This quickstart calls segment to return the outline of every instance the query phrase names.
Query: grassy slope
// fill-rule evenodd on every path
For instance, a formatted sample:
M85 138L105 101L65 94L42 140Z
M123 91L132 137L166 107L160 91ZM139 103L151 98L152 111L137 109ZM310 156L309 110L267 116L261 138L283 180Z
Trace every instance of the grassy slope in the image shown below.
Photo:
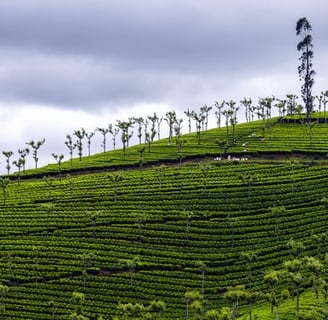
M300 152L304 153L313 152L325 155L327 151L327 144L328 126L325 124L316 124L313 129L312 143L310 141L309 128L305 125L295 124L283 125L279 123L279 118L273 118L270 123L269 127L264 124L262 120L237 125L235 138L237 142L231 146L232 136L232 127L228 126L228 139L226 128L216 129L209 130L201 133L201 144L198 145L195 133L184 135L183 140L182 154L184 159L193 158L200 156L218 156L223 151L218 146L217 141L221 142L228 140L227 153L234 154L253 155L257 153L284 152ZM73 165L71 166L70 161L63 162L62 167L63 172L71 172L85 169L85 170L133 166L138 167L140 146L135 146L127 149L125 161L123 158L123 153L121 149L109 152L96 154L89 157L83 157L81 161L77 158L73 159ZM153 142L150 154L147 147L144 153L144 164L155 164L159 161L177 161L179 157L178 150L175 139L173 139L172 144L168 145L168 138ZM50 173L55 173L59 170L57 164L52 164L36 170L29 171L30 175L38 173L42 175ZM263 138L263 128L266 127ZM243 145L247 143L247 148Z
M288 256L286 241L292 238L304 241L307 247L306 254L312 254L314 249L309 240L311 233L318 234L327 230L326 210L320 201L325 195L328 185L328 175L325 162L301 162L292 167L283 158L275 161L247 161L236 164L230 161L212 161L206 193L198 164L192 162L182 166L174 165L165 167L163 176L156 166L139 170L120 170L123 179L118 185L117 201L113 201L113 186L106 172L67 177L60 181L55 179L50 187L43 179L32 179L9 185L7 204L1 208L0 242L2 247L0 265L2 282L10 286L10 292L4 299L9 319L51 319L50 300L56 303L56 319L65 319L72 307L69 301L73 290L86 293L85 315L103 314L106 320L116 312L117 302L141 302L146 304L155 298L166 301L168 309L163 315L165 319L182 319L184 315L184 292L201 286L201 274L195 262L201 260L207 264L205 293L209 309L226 304L221 295L227 286L245 283L245 262L240 259L241 252L256 252L260 258L254 267L255 288L263 289L263 272L270 267L279 266ZM311 148L306 128L300 125L285 125L273 124L271 134L262 139L262 121L237 126L237 145L229 149L227 153L244 153L243 143L248 142L248 151L254 159L256 152L318 152L325 156L328 142L328 126L324 124L315 126ZM138 159L137 146L128 150L126 161L122 161L122 150L115 151L74 161L74 169L80 168L137 165ZM184 156L219 155L215 139L224 140L227 132L223 128L210 130L202 135L202 145L198 146L193 135L185 137ZM177 146L170 146L166 140L154 143L149 154L145 153L145 162L171 161L177 159ZM275 233L276 221L269 208L276 204L284 205L288 211L279 221L279 238ZM137 256L141 258L134 277L132 289L130 286L130 274L122 259L132 259ZM250 189L239 179L243 173L257 174L257 181ZM255 311L263 319L270 319L268 304L260 304ZM36 171L42 175L57 171L55 164ZM83 258L88 255L87 277L83 277ZM292 319L292 310L285 305L285 317ZM188 220L185 212L193 212ZM294 186L290 180L293 171ZM69 162L63 168L69 170Z

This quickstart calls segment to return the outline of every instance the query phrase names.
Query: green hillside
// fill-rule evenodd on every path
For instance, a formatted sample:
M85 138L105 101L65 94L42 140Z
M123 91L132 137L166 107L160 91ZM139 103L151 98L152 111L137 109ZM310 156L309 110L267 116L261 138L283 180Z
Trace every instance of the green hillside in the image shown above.
M166 308L160 319L186 319L186 303L185 292L193 290L204 291L204 311L232 305L223 295L229 286L248 285L251 266L253 290L266 292L269 286L262 281L266 270L281 269L282 263L291 258L291 252L287 245L288 240L301 241L305 247L300 257L318 255L321 259L328 248L328 239L320 241L320 252L312 237L328 231L327 211L328 165L326 154L328 149L328 123L303 124L296 122L284 123L277 117L268 122L258 121L237 125L234 137L232 127L208 130L201 133L199 145L195 133L173 139L170 146L167 138L155 142L141 153L141 146L128 147L125 158L122 150L111 151L63 163L60 178L56 164L29 171L18 180L15 174L8 185L2 188L0 215L0 259L1 283L9 287L9 292L0 295L0 310L6 319L67 319L76 306L71 293L76 292L84 293L83 315L90 319L110 319L121 314L117 304L136 303L148 305L155 300L165 301ZM301 299L301 310L315 309L320 320L323 316L324 304L322 295L316 300L309 283ZM253 314L258 319L275 319L263 297L255 303ZM285 319L294 319L294 302L288 300L281 305L281 312ZM248 319L248 309L245 304L241 309L241 319ZM258 256L251 265L247 262L246 253ZM193 310L190 306L189 315L193 319Z

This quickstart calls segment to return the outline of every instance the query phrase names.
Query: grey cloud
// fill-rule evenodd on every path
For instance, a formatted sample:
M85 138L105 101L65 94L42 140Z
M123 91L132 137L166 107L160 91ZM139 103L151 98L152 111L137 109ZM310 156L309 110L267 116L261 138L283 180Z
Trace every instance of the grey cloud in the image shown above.
M0 100L5 99L55 105L59 107L88 109L108 105L113 108L122 104L145 102L162 102L177 104L199 103L201 99L212 98L217 91L230 91L233 85L238 86L238 78L243 81L249 77L277 72L285 73L297 59L295 28L296 19L307 14L312 22L315 44L327 38L327 34L324 13L328 6L324 0L318 0L311 6L304 0L292 4L287 1L270 0L266 1L168 0L146 1L122 0L66 1L8 0L0 3L0 56ZM318 49L327 50L326 45L318 44Z

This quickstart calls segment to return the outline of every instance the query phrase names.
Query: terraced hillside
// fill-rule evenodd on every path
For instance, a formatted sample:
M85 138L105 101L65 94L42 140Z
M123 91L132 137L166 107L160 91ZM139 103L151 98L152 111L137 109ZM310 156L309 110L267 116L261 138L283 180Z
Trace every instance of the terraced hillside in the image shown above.
M149 154L145 152L145 161L150 166L138 168L137 146L127 150L127 161L122 161L120 150L83 159L80 163L74 159L74 168L101 168L108 159L117 169L106 171L59 177L35 178L11 181L2 197L0 235L1 252L0 257L1 282L9 287L9 292L1 297L0 303L5 307L6 319L67 319L74 308L72 292L81 292L86 295L82 314L93 320L102 315L105 320L119 314L117 303L142 303L146 305L155 300L165 301L166 307L161 319L185 319L186 311L185 292L193 289L204 290L206 309L219 308L228 304L223 295L227 287L247 283L247 264L242 257L242 253L254 253L259 257L252 267L255 289L264 289L263 272L270 268L277 268L290 256L286 242L291 239L304 242L306 249L304 254L312 255L316 248L311 241L311 235L326 232L328 225L326 205L322 200L327 196L328 182L328 167L325 159L315 160L313 154L320 158L326 158L328 125L320 124L314 127L312 141L309 140L304 127L298 124L283 125L275 122L261 139L262 122L239 125L236 129L237 144L229 147L227 152L248 156L248 160L234 161L230 160L216 161L212 159L221 153L215 141L226 138L226 128L203 132L201 146L193 142L194 135L187 137L183 150L184 155L197 158L197 162L189 161L180 165L171 161L179 159L175 146L167 146L167 141L154 143ZM292 149L310 156L296 161L285 159L287 153L293 156ZM57 171L54 165L36 171L42 175ZM261 151L275 156L275 160L256 157ZM285 319L293 319L293 313L286 310ZM117 170L118 166L133 165L137 167ZM321 250L326 252L328 245L325 241ZM201 156L208 156L207 161L199 162ZM277 214L273 207L284 208ZM160 165L163 160L167 165Z

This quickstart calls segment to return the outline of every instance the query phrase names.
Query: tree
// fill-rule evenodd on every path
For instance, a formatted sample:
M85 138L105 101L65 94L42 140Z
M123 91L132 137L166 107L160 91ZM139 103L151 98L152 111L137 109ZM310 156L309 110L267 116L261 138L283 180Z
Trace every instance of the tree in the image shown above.
M112 183L113 187L113 200L115 203L117 199L118 189L118 184L123 180L123 176L121 174L117 173L115 174L111 174L107 175L107 176Z
M231 319L232 314L231 313L231 309L227 307L223 307L220 311L214 310L208 310L205 314L205 320L231 320L232 318Z
M212 167L209 163L205 162L199 164L199 168L201 172L203 180L204 193L207 197L207 189L209 173L212 168Z
M301 52L301 57L298 59L301 61L301 65L298 68L299 77L303 82L301 89L302 96L306 109L307 119L309 119L312 111L313 111L313 106L312 87L314 83L314 79L315 71L312 69L313 65L312 61L313 57L313 49L311 30L312 32L312 27L305 17L298 20L296 26L296 35L301 37L301 41L297 44L297 50Z
M47 237L49 236L50 228L49 219L50 221L49 217L50 219L50 214L51 214L55 206L53 203L45 203L41 204L41 207L45 209L46 211L46 215L47 231Z
M114 150L116 150L116 136L117 136L119 132L119 128L113 128L115 127L111 124L110 123L108 129L110 134L112 135L113 149Z
M242 256L243 259L247 266L247 273L248 287L251 291L253 287L253 267L254 263L258 260L258 256L255 253L243 252L241 256Z
M273 270L269 270L265 272L264 278L264 282L268 284L269 285L269 289L267 293L266 292L265 297L270 304L270 309L272 314L273 313L275 307L275 311L276 319L278 320L279 318L279 307L283 301L284 301L289 298L289 294L288 290L284 289L281 290L281 285L284 279L283 278L283 273L279 271Z
M251 121L250 108L252 104L252 100L251 98L247 98L245 97L244 99L239 102L245 107L245 116L246 122L250 122Z
M200 319L203 313L203 297L199 291L197 290L190 290L192 291L187 291L184 296L186 305L186 319L188 320L189 318L189 309L195 310L194 311L195 319Z
M51 200L51 193L52 189L54 186L54 177L50 176L44 176L43 178L45 182L46 186L48 190L48 200Z
M219 149L220 153L220 157L222 158L224 154L226 154L228 146L228 141L226 140L222 140L216 139L215 143L216 143Z
M10 165L10 159L13 154L13 152L11 151L2 151L2 153L5 157L6 159L6 163L7 175L11 174L10 173L11 166Z
M288 279L289 279L291 286L291 294L293 301L296 295L296 311L297 315L299 313L300 305L300 289L302 285L304 280L303 278L303 274L301 273L302 261L299 259L295 259L284 262L284 265Z
M328 90L321 92L322 98L323 96L322 102L324 106L324 112L325 124L327 121L326 112L326 108L328 101Z
M321 281L321 287L320 285L321 292L323 296L324 301L325 319L327 319L328 317L328 283L324 280Z
M197 114L195 111L192 111L192 118L196 123L196 134L198 145L200 145L200 141L201 135L202 124L204 121L206 117L204 114L204 112L201 108L200 113Z
M61 163L62 165L62 160L64 159L64 155L62 154L56 154L52 153L53 158L54 158L58 165L58 171L60 182L62 178L62 168Z
M10 159L11 157L14 153L11 151L2 151L2 153L6 158L6 163L7 163L6 167L7 171L7 175L9 176L11 166L10 165Z
M272 216L275 222L275 232L276 240L279 241L280 234L280 230L281 218L286 214L286 210L285 206L274 206L269 208Z
M109 128L101 128L99 127L95 130L101 133L102 135L103 140L102 141L101 147L103 148L103 151L105 154L106 150L106 142L107 138L106 137L109 132Z
M21 170L24 164L24 160L25 161L23 158L19 158L18 160L13 161L13 165L15 165L17 167L18 171L17 175L18 177L18 185L20 185L20 182Z
M291 192L294 193L295 189L295 178L294 174L295 168L298 164L299 162L296 160L289 160L291 161L287 161L287 165L289 166L290 179L291 185Z
M224 294L224 298L226 299L232 303L232 320L234 320L238 318L239 316L239 309L240 303L244 296L245 288L245 286L243 285L238 285L234 287L228 287L226 292Z
M157 132L158 140L160 140L160 127L163 120L163 117L157 117L156 121L157 125Z
M167 123L169 127L169 145L171 145L173 136L173 128L175 122L176 124L176 113L174 110L166 113L166 115L164 119Z
M148 146L148 151L150 154L151 146L151 145L153 142L157 132L156 131L156 123L158 119L158 118L155 112L153 116L149 116L147 117L151 124L150 132L147 132L146 135L146 139Z
M289 248L291 258L299 258L299 257L301 253L304 249L304 244L302 242L291 239L287 243L288 250Z
M133 118L134 121L137 125L138 123L138 134L137 136L139 140L139 144L143 143L141 142L142 140L142 127L144 123L144 119L141 117L138 118Z
M317 300L319 297L319 291L320 281L320 277L323 267L322 263L316 258L312 257L306 257L305 261L305 265L307 269L310 273L310 282L314 291Z
M283 99L276 99L276 103L274 105L278 110L278 114L280 117L284 117L286 112L286 106L287 100Z
M123 160L125 160L126 156L126 149L129 145L129 141L133 135L133 131L132 133L129 133L129 129L133 126L133 122L131 121L123 121L117 120L117 124L116 125L121 131L121 139L123 147Z
M240 176L241 181L247 186L248 192L248 198L250 198L251 190L251 186L255 184L257 181L257 176L255 174L251 173L245 173Z
M74 311L71 315L69 319L76 319L83 320L88 318L82 317L76 317L82 315L83 307L83 305L85 301L85 295L82 293L74 291L72 294L72 296L71 301L74 306Z
M157 180L159 184L160 194L162 193L161 190L162 190L162 186L165 175L166 166L163 164L162 164L156 169L157 175L158 180L157 178Z
M208 106L206 103L204 106L200 108L200 110L204 115L205 116L204 120L205 130L209 129L208 128L208 119L209 113L212 109L212 106Z
M32 156L35 162L35 168L37 168L37 164L39 159L38 156L38 151L41 146L45 143L45 139L44 138L41 140L36 142L32 140L31 141L26 143L26 144L31 146L33 150Z
M185 112L184 110L184 114L188 117L188 123L189 135L191 132L191 127L192 113L189 109L189 107Z
M30 151L29 148L24 148L22 149L18 149L18 154L19 152L20 157L23 161L23 173L25 173L26 158Z
M316 245L317 252L316 255L317 259L320 259L321 257L321 249L324 244L326 241L328 237L327 233L322 233L318 235L314 234L311 235L311 239L314 245Z
M207 271L207 267L205 263L202 261L198 261L197 260L196 265L200 271L201 273L202 278L201 285L201 293L204 298L205 281L205 272Z
M3 196L3 206L7 205L6 204L7 194L7 188L10 182L9 178L6 178L0 177L0 186L2 190Z
M185 211L184 209L183 214L184 218L185 216L186 222L186 227L185 231L186 239L186 244L188 248L189 245L189 227L191 218L195 215L194 214L192 211Z
M148 312L152 315L156 315L154 316L156 317L152 316L151 319L155 319L160 320L162 314L166 309L166 305L164 301L154 300L153 299L147 309Z
M82 127L81 130L77 130L73 132L73 136L74 135L76 136L78 140L77 141L77 146L79 158L80 162L83 154L83 145L82 141L85 136L85 131Z
M67 134L66 137L65 145L66 145L69 150L70 158L70 164L72 168L73 155L73 152L74 150L77 146L77 144L73 142L71 135Z
M252 320L252 315L253 305L258 297L259 297L259 293L252 290L253 289L247 289L249 290L245 290L244 294L244 298L245 300L248 304L248 310L249 320Z
M217 127L220 128L221 128L221 121L222 111L225 105L225 101L224 100L220 103L217 101L216 101L214 106L215 106L217 110L216 109L215 113L217 120Z
M85 132L85 136L87 139L88 152L88 156L90 156L91 140L92 138L95 134L95 132L91 132L89 133Z
M126 266L130 274L130 289L133 290L133 280L134 274L136 270L136 269L140 262L140 258L137 256L136 255L133 259L129 259L121 260L119 261Z
M144 163L144 156L145 146L142 147L137 149L139 156L139 167L141 170Z
M35 283L37 283L39 278L39 252L40 248L36 246L33 246L32 249L34 256L33 261L34 259L34 264L33 268L34 276Z
M185 141L185 140L182 139L182 125L183 119L179 119L178 121L177 119L175 126L174 124L174 129L176 141L176 143L178 147L178 152L180 166L182 163L183 156L182 153L182 147Z
M232 126L233 131L232 136L232 144L235 144L235 130L237 122L237 113L239 109L240 108L235 106L236 102L232 100L228 101L230 102L226 102L226 104L228 107L227 113L229 117L230 121L230 123Z
M94 257L92 255L87 253L82 253L84 254L79 254L78 257L82 262L83 267L82 271L83 279L83 287L86 288L86 284L87 270L89 261Z

